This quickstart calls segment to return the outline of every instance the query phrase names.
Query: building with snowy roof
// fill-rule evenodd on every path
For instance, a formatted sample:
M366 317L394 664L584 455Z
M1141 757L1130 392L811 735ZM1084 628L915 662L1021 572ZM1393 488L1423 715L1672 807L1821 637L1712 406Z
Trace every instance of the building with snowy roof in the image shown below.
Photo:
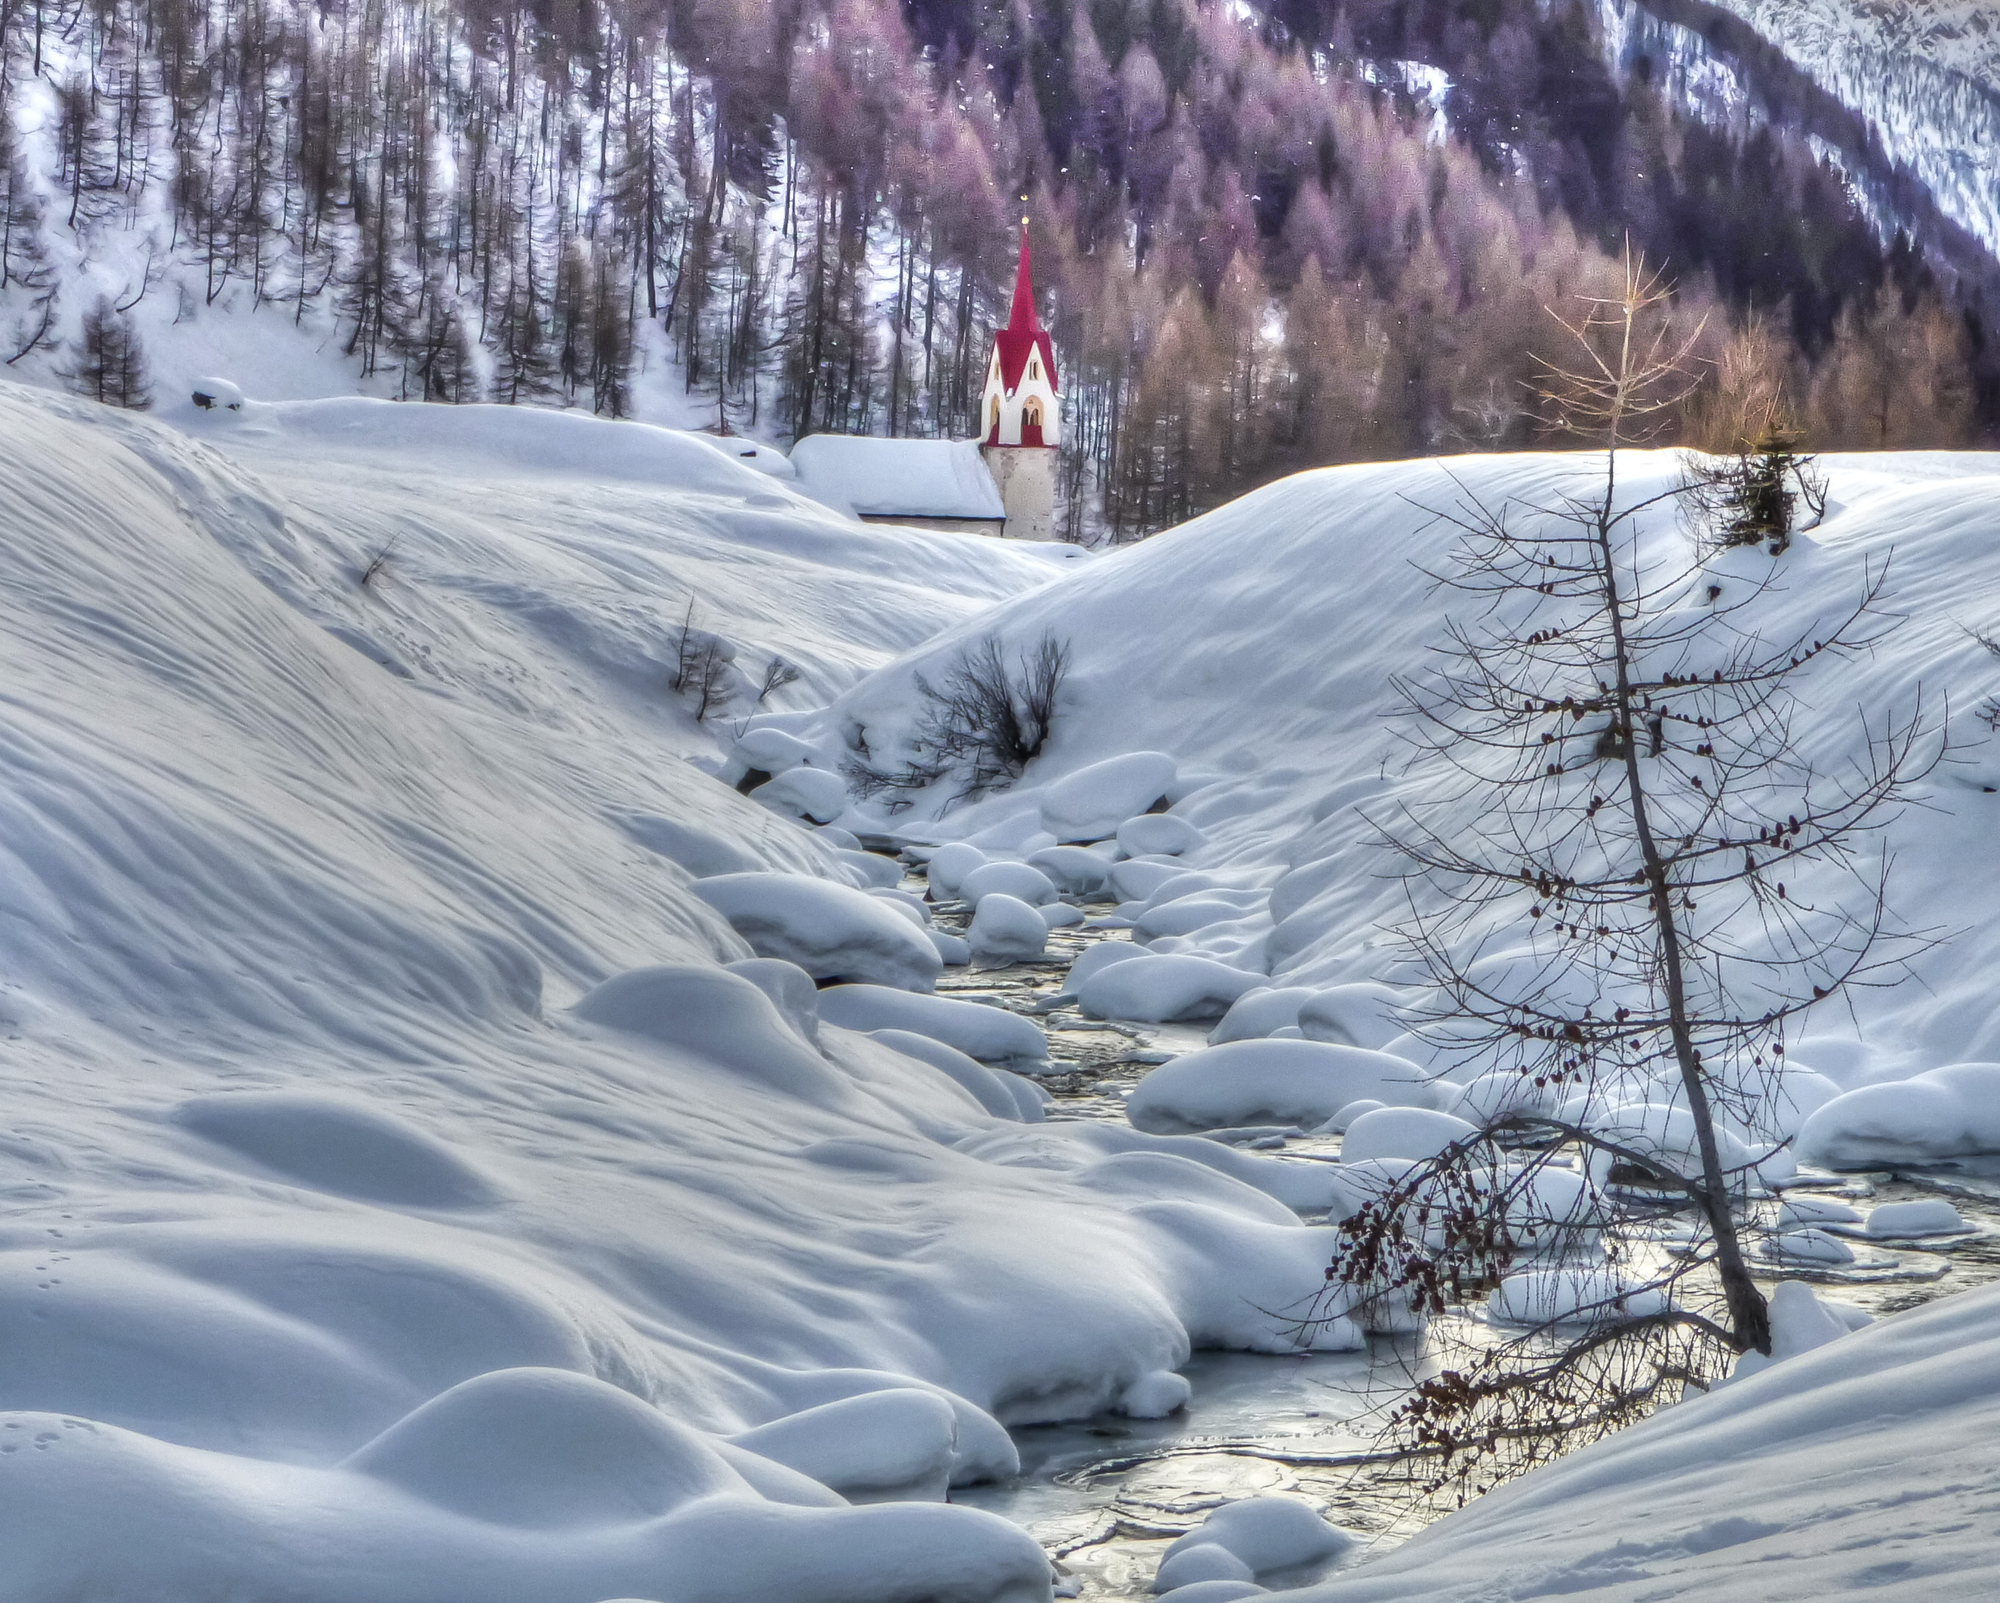
M1041 541L1054 538L1056 466L1060 437L1058 375L1053 344L1036 313L1026 218L1008 324L996 331L979 408L984 439L953 441L811 434L798 442L791 454L802 488L813 497L869 521L963 530Z

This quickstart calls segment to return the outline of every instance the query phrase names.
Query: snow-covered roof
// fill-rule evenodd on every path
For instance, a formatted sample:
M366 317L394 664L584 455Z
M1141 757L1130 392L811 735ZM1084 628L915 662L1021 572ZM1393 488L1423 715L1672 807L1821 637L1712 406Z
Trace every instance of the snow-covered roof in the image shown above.
M1003 520L1006 514L998 489L975 441L902 439L820 434L801 439L790 453L802 491L823 503L861 515Z

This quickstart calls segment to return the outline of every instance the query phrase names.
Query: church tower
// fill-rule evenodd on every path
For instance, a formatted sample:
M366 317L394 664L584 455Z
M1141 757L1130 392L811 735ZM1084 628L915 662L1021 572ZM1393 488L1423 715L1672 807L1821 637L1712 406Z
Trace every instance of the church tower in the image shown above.
M1027 226L1025 217L1009 324L996 332L980 407L984 435L982 453L998 487L1007 513L1005 536L1046 541L1054 538L1055 467L1060 435L1058 380L1051 338L1040 323L1035 309Z

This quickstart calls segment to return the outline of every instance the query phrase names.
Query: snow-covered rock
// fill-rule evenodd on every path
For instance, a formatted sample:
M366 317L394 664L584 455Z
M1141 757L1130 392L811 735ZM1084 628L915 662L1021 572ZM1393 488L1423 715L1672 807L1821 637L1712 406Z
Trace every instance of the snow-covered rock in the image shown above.
M1342 1161L1373 1159L1422 1160L1432 1158L1454 1144L1477 1136L1477 1127L1451 1114L1418 1108L1384 1107L1364 1113L1347 1126L1342 1146Z
M865 983L835 985L818 991L819 1016L824 1022L857 1031L904 1030L940 1041L984 1063L1013 1068L1040 1064L1048 1055L1046 1035L1030 1020L1001 1008L942 996L918 994L892 987Z
M1206 844L1206 836L1184 818L1170 814L1141 814L1118 825L1115 836L1118 845L1130 858L1158 854L1178 856Z
M938 848L931 856L926 867L931 892L941 900L954 900L960 896L960 886L964 877L987 862L986 854L977 847L964 842L952 842Z
M1051 926L1037 907L1001 891L989 891L981 897L967 934L975 963L996 966L1042 958Z
M1038 1123L1045 1117L1042 1104L1018 1075L983 1064L958 1049L936 1039L905 1030L883 1029L870 1032L871 1038L896 1051L932 1065L973 1097L984 1111L996 1118Z
M1165 1593L1197 1582L1253 1580L1255 1574L1251 1567L1219 1544L1203 1542L1191 1546L1171 1548L1160 1564L1154 1584L1155 1593Z
M1257 977L1211 959L1191 955L1142 953L1127 960L1110 959L1074 986L1081 1010L1090 1017L1151 1022L1212 1018L1222 1015L1237 998L1257 984Z
M734 1445L798 1471L856 1503L917 1500L944 1502L952 1477L957 1423L951 1405L931 1392L905 1388L872 1392L804 1410L732 1437Z
M1031 852L1026 859L1028 865L1042 872L1065 894L1087 898L1096 897L1105 889L1110 863L1103 857L1082 847L1055 845Z
M1866 1235L1880 1239L1918 1239L1931 1236L1956 1234L1967 1229L1966 1222L1952 1204L1940 1198L1882 1204L1870 1210L1865 1225Z
M1174 758L1158 751L1138 751L1107 758L1073 771L1048 786L1042 793L1040 808L1042 826L1061 843L1085 843L1111 838L1125 820L1153 809L1174 786L1177 768Z
M1292 987L1260 988L1240 996L1208 1036L1210 1046L1270 1036L1278 1029L1295 1025L1300 1004L1314 993L1308 988Z
M1023 862L995 861L979 865L961 877L957 885L957 896L977 906L987 896L999 894L1008 896L1032 906L1039 906L1055 899L1057 892L1051 880L1038 869Z
M795 963L816 979L881 984L912 991L932 990L943 964L927 934L873 897L851 887L797 875L754 873L716 876L699 881L695 893L717 910L758 954Z
M2000 1151L2000 1063L1969 1062L1933 1069L1910 1079L1852 1089L1820 1106L1805 1119L1797 1140L1801 1157L1835 1167L1856 1167Z
M1120 1412L1131 1418L1144 1419L1164 1418L1184 1408L1192 1395L1192 1387L1185 1377L1168 1370L1154 1370L1138 1378L1120 1395L1118 1407Z
M1348 1549L1355 1541L1351 1533L1327 1521L1318 1509L1301 1499L1283 1495L1267 1495L1236 1500L1212 1511L1201 1525L1176 1540L1167 1550L1167 1558L1212 1543L1228 1550L1258 1575L1293 1569L1332 1557Z
M843 815L850 805L845 783L838 774L819 768L796 766L787 769L750 792L751 799L774 810L820 824L826 824Z
M1245 1040L1192 1052L1149 1072L1132 1091L1127 1102L1128 1117L1138 1128L1166 1132L1271 1123L1317 1125L1348 1104L1368 1095L1385 1101L1407 1097L1418 1089L1419 1071L1406 1061L1362 1049L1308 1041ZM1091 984L1101 984L1137 966L1123 963L1099 975Z
M1488 1315L1498 1322L1529 1326L1583 1324L1653 1314L1666 1308L1664 1295L1614 1269L1545 1268L1509 1274L1487 1300Z

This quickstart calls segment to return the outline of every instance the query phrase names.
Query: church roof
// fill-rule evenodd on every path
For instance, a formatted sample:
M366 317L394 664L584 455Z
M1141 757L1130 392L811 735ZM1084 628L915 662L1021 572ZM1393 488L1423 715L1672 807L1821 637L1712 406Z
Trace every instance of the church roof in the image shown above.
M1052 341L1040 323L1035 309L1029 241L1024 220L1009 324L996 332L995 342L1000 361L1003 388L1010 395L1019 387L1031 354L1039 349L1052 391L1059 389Z
M802 490L816 501L863 516L1003 520L1007 513L976 441L911 439L817 434L800 439L790 452Z

